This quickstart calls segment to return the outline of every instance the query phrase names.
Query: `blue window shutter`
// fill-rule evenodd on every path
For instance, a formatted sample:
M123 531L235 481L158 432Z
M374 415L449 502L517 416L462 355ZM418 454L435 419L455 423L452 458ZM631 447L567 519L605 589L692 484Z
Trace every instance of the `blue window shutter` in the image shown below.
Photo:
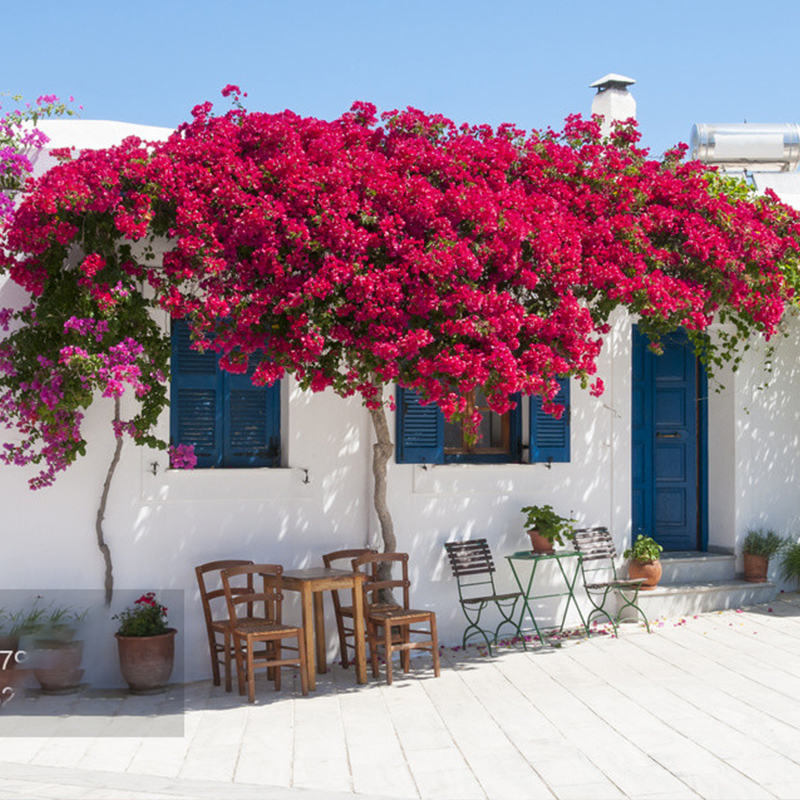
M531 463L552 462L570 462L570 383L569 378L561 378L557 380L561 389L554 399L556 403L563 405L565 409L560 420L542 411L542 399L537 396L530 397L530 433L529 450Z
M220 368L218 355L212 351L201 353L191 348L192 342L188 325L182 320L173 322L172 348L171 443L193 445L199 468L222 467L279 467L281 462L280 439L280 381L271 386L254 386L251 381L253 369L244 374L230 373Z
M428 463L435 464L442 463L444 459L444 419L441 409L435 404L421 405L419 395L412 390L398 387L396 397L397 403L396 418L397 422L396 431L396 459L398 463Z
M269 386L254 386L251 382L252 370L246 374L224 373L225 393L226 399L224 429L224 465L230 467L280 467L280 394L279 383Z
M172 375L171 398L171 439L173 445L186 444L194 447L198 467L211 467L220 466L222 462L222 377L217 368L217 355L211 351L201 353L192 349L189 329L185 322L178 320L173 323L171 371Z

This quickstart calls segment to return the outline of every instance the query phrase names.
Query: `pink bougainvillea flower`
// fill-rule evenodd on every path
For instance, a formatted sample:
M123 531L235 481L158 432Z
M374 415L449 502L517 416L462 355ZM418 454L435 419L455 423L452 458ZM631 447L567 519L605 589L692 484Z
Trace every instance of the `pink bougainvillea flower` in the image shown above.
M383 410L385 385L398 382L476 432L481 415L468 410L466 398L480 387L491 410L505 414L517 393L542 396L544 412L560 416L557 378L573 375L596 396L604 390L596 368L614 309L633 313L657 350L660 337L681 325L710 361L739 358L737 338L712 340L706 332L715 319L769 339L795 295L797 270L785 269L800 253L800 215L770 197L730 193L725 178L683 158L681 147L654 161L639 145L636 128L623 124L611 140L602 140L597 122L569 116L562 131L525 133L511 126L460 125L413 108L378 114L373 104L359 102L336 120L245 111L239 86L228 84L222 92L236 107L221 116L206 102L165 142L145 143L134 137L106 150L86 151L62 163L30 185L3 232L0 267L33 296L34 310L1 320L15 329L0 352L0 410L19 438L0 457L9 463L43 465L35 485L48 485L87 448L81 430L83 415L95 396L116 398L130 389L140 409L114 429L145 445L165 447L150 431L167 404L169 341L152 317L158 308L187 321L194 341L219 353L221 367L235 373L252 366L254 383L268 385L289 372L306 389L359 397L372 413ZM156 238L166 246L161 263L134 256L133 243ZM88 240L93 244L74 270L63 257ZM67 287L81 309L58 307L57 298ZM177 446L170 454L173 466L189 466L190 457ZM28 180L14 150L4 162ZM91 324L65 325L74 316Z

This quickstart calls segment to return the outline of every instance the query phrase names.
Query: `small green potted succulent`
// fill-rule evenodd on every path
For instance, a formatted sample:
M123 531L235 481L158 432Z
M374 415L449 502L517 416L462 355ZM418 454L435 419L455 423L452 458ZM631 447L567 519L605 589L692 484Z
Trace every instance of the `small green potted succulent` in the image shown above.
M566 542L574 538L574 520L558 515L550 505L538 506L525 506L521 510L526 516L525 527L530 538L533 551L541 553L552 553L555 545L566 546Z
M769 563L769 559L778 554L786 545L785 540L774 531L759 528L747 530L743 546L744 566L744 579L749 582L766 582Z
M624 552L623 556L629 560L628 570L630 580L642 580L641 590L653 590L661 579L662 569L660 561L660 556L664 549L652 537L640 534L631 547Z

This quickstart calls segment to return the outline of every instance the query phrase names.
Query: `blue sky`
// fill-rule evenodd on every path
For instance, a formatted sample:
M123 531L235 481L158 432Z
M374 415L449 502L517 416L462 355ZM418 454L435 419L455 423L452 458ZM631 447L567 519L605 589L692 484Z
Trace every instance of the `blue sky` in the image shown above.
M0 72L0 89L34 97L43 93L74 95L87 119L111 119L173 127L188 117L192 106L207 99L223 104L218 92L226 83L236 83L249 93L248 108L275 112L288 107L301 114L333 118L357 100L369 100L383 110L411 105L461 121L496 124L510 121L524 128L558 127L567 113L589 113L593 91L587 85L610 71L631 76L645 143L657 154L677 141L687 141L694 122L800 122L800 64L797 57L800 3L732 0L710 4L684 0L602 3L573 0L568 2L441 0L227 0L141 0L135 3L80 0L40 0L32 6L18 2L3 8L3 68Z

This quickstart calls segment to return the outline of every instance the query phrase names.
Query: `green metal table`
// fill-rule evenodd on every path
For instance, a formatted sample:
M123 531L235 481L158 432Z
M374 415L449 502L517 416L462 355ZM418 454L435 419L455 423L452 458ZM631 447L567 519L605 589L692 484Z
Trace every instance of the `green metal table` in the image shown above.
M587 635L589 634L587 625L574 594L574 587L580 572L581 554L575 551L556 551L551 554L541 554L528 551L522 551L506 556L523 597L523 605L520 616L519 625L521 631L526 613L530 617L540 642L544 644L545 640L530 605L532 601L555 597L568 597L560 625L550 631L563 630L570 604L574 604ZM565 584L565 590L546 594L533 594L537 568L541 563L555 561ZM531 567L526 585L521 577L516 566L528 563ZM566 566L574 559L575 567L570 577ZM525 640L523 634L523 645Z

